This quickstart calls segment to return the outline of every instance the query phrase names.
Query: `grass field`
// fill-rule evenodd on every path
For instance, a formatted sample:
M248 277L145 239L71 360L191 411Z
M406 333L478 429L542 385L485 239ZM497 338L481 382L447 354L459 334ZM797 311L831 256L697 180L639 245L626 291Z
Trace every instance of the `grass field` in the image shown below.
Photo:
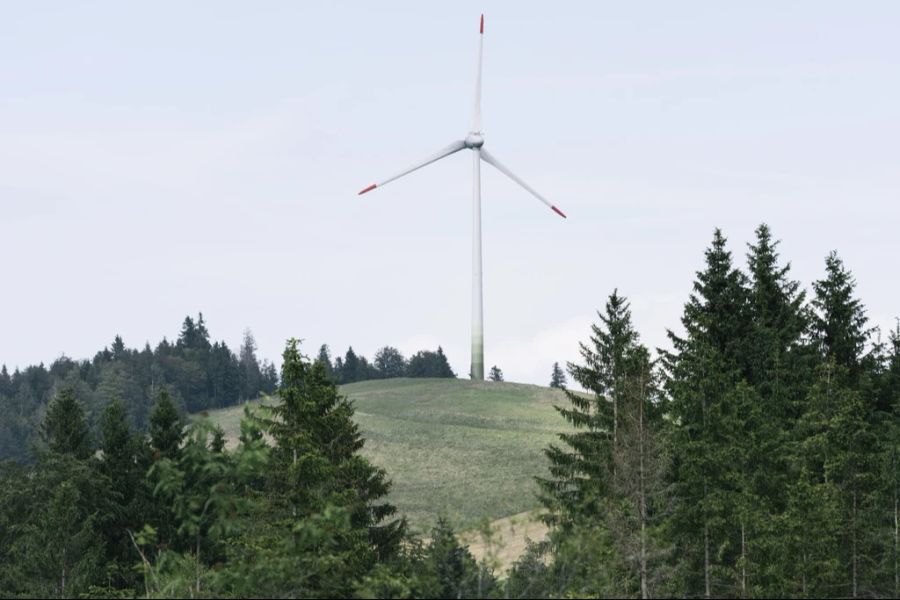
M552 405L565 403L561 391L530 385L445 379L394 379L358 383L342 387L342 392L354 400L357 421L366 440L364 453L374 463L386 469L393 483L390 499L408 518L414 529L426 533L439 515L447 516L458 530L464 530L537 508L533 476L546 474L547 464L541 450L565 427ZM210 418L221 425L232 438L237 436L242 407L211 411Z

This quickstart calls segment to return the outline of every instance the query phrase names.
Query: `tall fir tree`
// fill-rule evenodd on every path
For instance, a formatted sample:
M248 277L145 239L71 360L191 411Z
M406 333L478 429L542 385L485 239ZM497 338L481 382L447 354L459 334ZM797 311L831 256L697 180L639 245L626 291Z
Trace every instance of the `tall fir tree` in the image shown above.
M388 520L396 511L394 506L383 501L390 485L384 470L373 466L359 453L365 442L352 418L354 410L349 400L338 393L336 385L327 375L321 362L311 363L300 353L298 340L290 340L284 353L279 397L282 402L273 408L274 417L269 424L269 432L275 442L271 478L273 488L292 518L323 511L328 503L345 507L349 512L352 526L366 531L377 557L386 557L396 553L405 525L403 521Z
M316 361L322 363L326 373L329 377L333 377L335 368L332 362L330 350L327 344L322 344L319 349Z
M84 415L84 411L72 388L67 388L60 391L51 403L41 427L44 440L51 452L62 454L68 454L79 460L86 460L92 453L93 449L89 429Z
M748 291L746 276L734 267L723 234L717 229L705 254L705 269L698 273L681 320L685 331L684 337L668 332L674 351L662 353L667 376L666 387L670 400L670 412L674 424L671 441L673 460L673 481L676 500L670 524L678 562L675 574L676 585L683 594L708 597L735 592L735 566L739 556L739 520L734 513L734 499L729 490L732 457L726 452L735 423L730 399L738 382L747 377L746 348L750 327Z
M149 431L150 445L155 454L161 458L174 458L178 455L183 437L183 423L180 415L167 390L163 388L160 392L149 419Z
M550 382L549 386L552 388L561 388L565 386L567 382L566 376L564 371L560 367L558 362L554 362L552 369Z
M815 294L812 304L814 308L813 321L813 332L823 357L833 357L835 364L843 370L850 379L851 383L856 383L862 372L865 355L865 347L870 338L871 330L867 328L867 319L863 305L854 295L856 283L852 275L846 268L835 250L826 257L826 277L813 283Z
M600 325L592 325L590 343L580 343L580 353L585 364L568 366L573 379L590 394L564 390L570 407L556 409L575 431L560 434L561 445L552 445L544 451L550 463L550 478L538 478L542 501L547 511L546 520L553 528L552 538L556 547L555 570L567 572L574 593L622 594L623 586L647 597L658 578L652 574L660 553L652 551L651 516L661 499L664 464L658 432L662 414L658 404L653 401L655 385L648 352L640 343L632 322L628 301L614 290L608 299L603 313L598 313ZM585 550L604 558L599 561L583 561L581 555Z
M826 277L813 283L815 296L812 302L814 310L812 329L821 357L817 382L812 386L801 423L803 427L801 458L813 485L821 488L834 499L836 510L832 520L836 542L833 555L821 557L820 562L827 561L838 566L825 581L815 581L820 587L831 584L838 594L853 597L871 594L877 585L877 573L872 568L878 554L877 545L873 545L872 534L878 511L876 483L879 457L875 400L867 384L873 367L872 356L865 353L870 334L863 304L854 295L855 281L836 253L832 251L826 259Z

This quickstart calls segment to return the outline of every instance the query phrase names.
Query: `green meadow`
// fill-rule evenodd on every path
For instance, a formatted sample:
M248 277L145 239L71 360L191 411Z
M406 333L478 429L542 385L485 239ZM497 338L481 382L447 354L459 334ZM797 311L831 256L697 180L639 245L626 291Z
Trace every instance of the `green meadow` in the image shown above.
M390 499L418 531L426 531L439 515L447 516L458 530L470 529L483 523L537 508L535 477L546 474L547 464L542 451L564 428L564 423L552 406L566 402L561 391L532 385L447 379L401 379L369 381L342 386L341 391L353 400L356 410L356 419L366 440L364 453L374 463L386 469L393 482ZM210 418L221 425L232 440L238 435L242 406L209 412Z

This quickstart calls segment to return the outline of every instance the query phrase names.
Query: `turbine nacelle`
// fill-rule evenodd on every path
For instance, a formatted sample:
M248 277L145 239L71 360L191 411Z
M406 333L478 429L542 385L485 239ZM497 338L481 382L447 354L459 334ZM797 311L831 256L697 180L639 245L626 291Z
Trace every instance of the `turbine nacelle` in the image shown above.
M484 140L483 136L479 133L474 132L470 132L464 140L465 146L466 148L473 149L481 148L484 144Z

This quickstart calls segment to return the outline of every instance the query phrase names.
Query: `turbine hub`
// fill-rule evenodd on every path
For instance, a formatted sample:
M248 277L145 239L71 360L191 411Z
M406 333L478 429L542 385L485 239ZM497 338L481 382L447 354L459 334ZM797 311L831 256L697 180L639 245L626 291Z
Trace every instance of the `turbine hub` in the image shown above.
M474 149L481 148L484 144L484 140L483 136L479 133L474 132L470 132L466 137L464 141L466 147L470 149Z

